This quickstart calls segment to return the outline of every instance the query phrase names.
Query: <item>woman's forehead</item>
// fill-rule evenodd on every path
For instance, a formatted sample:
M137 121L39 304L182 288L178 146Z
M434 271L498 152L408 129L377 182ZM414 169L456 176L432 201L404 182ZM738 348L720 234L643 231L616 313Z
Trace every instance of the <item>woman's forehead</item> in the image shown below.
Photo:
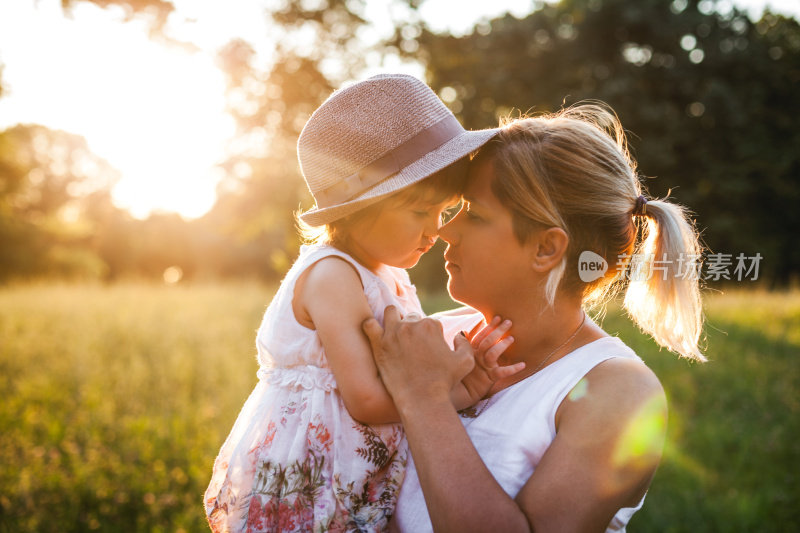
M450 197L446 198L419 198L410 203L408 207L425 209L442 208L458 203L460 197L456 194L454 194Z
M486 160L477 163L470 168L467 185L462 195L463 198L470 203L476 205L497 203L498 201L493 192L491 186L495 176L494 168L490 161Z

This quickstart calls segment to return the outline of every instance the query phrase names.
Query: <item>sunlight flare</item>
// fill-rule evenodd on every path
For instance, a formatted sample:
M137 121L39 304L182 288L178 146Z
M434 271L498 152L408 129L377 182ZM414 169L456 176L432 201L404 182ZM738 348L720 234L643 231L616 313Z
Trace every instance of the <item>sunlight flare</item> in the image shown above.
M0 44L13 41L15 53L3 56L3 78L8 81L8 93L0 101L1 124L34 123L83 135L94 152L120 171L121 177L112 194L116 204L131 211L136 217L144 217L153 211L175 211L186 217L200 216L213 205L220 173L213 167L224 159L226 143L234 131L233 120L225 113L225 81L210 52L196 51L150 39L146 26L136 22L121 22L115 11L106 11L90 5L77 5L71 18L65 18L57 3L40 2L35 5L6 6L0 13ZM42 46L48 42L57 42L59 46Z

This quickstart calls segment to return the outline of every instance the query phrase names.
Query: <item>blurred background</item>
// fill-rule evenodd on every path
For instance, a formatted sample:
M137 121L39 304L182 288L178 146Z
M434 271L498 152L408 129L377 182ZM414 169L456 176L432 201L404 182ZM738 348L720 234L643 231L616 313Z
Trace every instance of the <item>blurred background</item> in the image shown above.
M0 531L202 531L202 496L214 456L255 380L253 337L261 314L300 246L292 213L313 205L296 163L296 138L312 111L341 84L381 72L405 72L425 79L468 129L494 127L503 116L552 111L588 98L605 101L618 112L651 196L668 196L692 208L709 253L732 255L728 275L707 280L707 365L691 365L657 349L611 305L604 326L637 349L663 380L672 406L666 456L644 508L632 521L631 531L789 531L800 527L800 483L793 467L800 458L797 357L800 353L800 127L800 3L794 0L564 0L557 2L510 0L280 0L212 2L185 0L13 0L0 3L0 396ZM440 244L411 272L428 312L453 306L445 294ZM762 257L757 274L737 281L734 270L737 255Z

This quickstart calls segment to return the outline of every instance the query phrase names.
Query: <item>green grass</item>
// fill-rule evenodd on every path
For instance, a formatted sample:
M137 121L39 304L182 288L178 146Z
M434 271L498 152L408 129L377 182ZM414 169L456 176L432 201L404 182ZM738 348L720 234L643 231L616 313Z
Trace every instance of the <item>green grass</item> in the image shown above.
M214 456L256 380L254 335L273 290L256 284L169 287L141 284L125 284L108 287L49 285L0 288L0 532L139 531L204 531L202 499ZM800 525L800 480L796 472L800 456L800 375L796 358L800 353L800 293L738 293L707 298L709 364L691 364L659 349L614 310L610 311L604 325L638 352L662 379L670 401L669 433L664 459L643 508L633 519L629 531L787 531ZM447 297L425 297L428 311L448 307Z

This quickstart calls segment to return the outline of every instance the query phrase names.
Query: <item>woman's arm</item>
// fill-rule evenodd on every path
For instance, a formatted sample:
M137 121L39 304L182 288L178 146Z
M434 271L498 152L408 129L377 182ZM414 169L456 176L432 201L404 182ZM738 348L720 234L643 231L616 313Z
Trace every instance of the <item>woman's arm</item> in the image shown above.
M667 406L663 389L654 374L640 362L623 359L610 359L596 366L562 403L556 414L556 437L538 464L534 473L516 497L516 501L538 531L603 531L619 509L637 505L650 483L660 460L666 429Z
M452 384L469 370L469 351L458 341L455 353L431 334L432 325L425 320L414 323L400 322L396 311L387 308L385 319L386 333L382 332L377 322L369 321L364 325L384 381L400 412L434 529L445 531L603 531L618 508L636 503L649 483L659 458L663 427L658 424L665 412L661 386L642 364L634 370L613 360L602 364L587 375L588 389L582 398L572 397L558 413L558 434L535 471L515 499L506 494L483 463L465 431L447 396ZM641 406L650 405L650 414L655 418L642 425ZM630 453L641 442L643 452Z
M438 394L429 396L426 402L398 401L398 405L434 531L499 531L506 532L529 531L527 519L521 509L504 491L485 466L470 440L457 414L447 399Z
M430 318L414 322L401 321L396 309L388 306L384 315L385 334L376 320L367 320L364 325L383 379L399 410L433 526L435 531L528 531L527 520L519 507L502 489L484 465L468 437L449 398L451 387L471 371L474 364L472 351L466 338L456 336L455 351L451 351L442 337L437 323Z

